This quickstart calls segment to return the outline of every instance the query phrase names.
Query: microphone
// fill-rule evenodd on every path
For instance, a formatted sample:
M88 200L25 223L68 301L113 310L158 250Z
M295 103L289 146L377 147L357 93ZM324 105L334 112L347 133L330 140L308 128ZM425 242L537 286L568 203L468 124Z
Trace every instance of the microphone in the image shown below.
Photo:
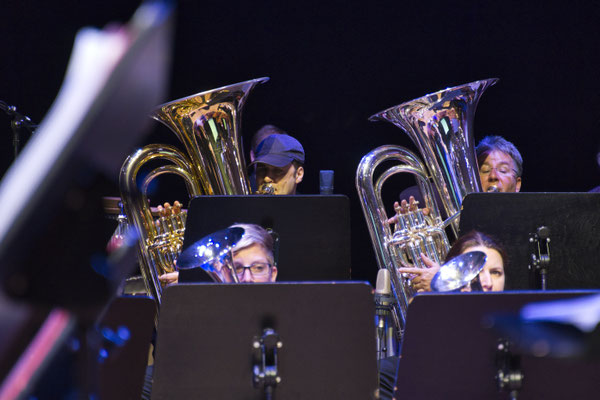
M389 317L391 314L391 307L393 300L391 289L390 272L385 268L378 271L374 296L376 312L376 336L378 359L395 355L395 348L393 338L394 338L393 329L389 322Z
M320 187L320 195L329 195L333 194L334 174L334 170L321 170L319 175Z
M382 303L387 303L384 305L389 305L389 301L385 299L391 297L391 291L390 274L389 270L383 268L378 271L376 283L375 296L376 301L380 299Z

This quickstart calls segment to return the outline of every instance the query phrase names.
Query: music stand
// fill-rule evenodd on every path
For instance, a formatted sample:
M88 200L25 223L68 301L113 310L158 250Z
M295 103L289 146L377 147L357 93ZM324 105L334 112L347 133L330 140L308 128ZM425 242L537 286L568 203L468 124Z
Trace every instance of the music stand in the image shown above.
M41 329L36 332L36 338L27 340L29 345L11 370L4 383L0 385L0 397L17 393L26 393L29 398L72 398L80 390L80 398L84 395L83 387L78 387L77 382L80 375L84 374L90 390L100 399L140 399L154 325L155 307L154 299L137 295L136 297L117 297L111 301L98 321L93 331L88 331L86 337L95 343L103 351L93 351L97 346L91 346L86 358L81 354L86 352L85 340L76 341L78 327L74 318L67 317L71 321L64 324L60 323L63 318L52 311ZM74 343L80 344L83 348L75 352ZM36 365L35 369L29 368L32 364ZM87 358L87 364L82 361Z
M0 292L0 382L2 382L29 343L35 335L37 330L48 315L49 310L36 307L22 303L18 303L6 298Z
M450 399L508 399L508 392L499 392L495 379L497 371L495 362L498 334L490 327L491 316L504 313L517 313L526 303L562 299L599 293L588 291L569 291L543 292L525 292L440 294L425 294L416 296L408 309L407 324L398 365L395 398L419 400ZM600 382L597 376L600 366L600 361L562 360L521 355L521 368L524 378L518 398L529 399L558 399L595 397L600 389Z
M374 331L373 327L374 311L372 288L366 283L347 282L332 284L321 283L231 284L182 284L169 287L164 292L159 320L152 396L152 400L203 398L215 400L224 399L265 399L264 391L253 387L253 337L261 334L264 328L271 327L279 334L283 346L278 352L277 368L281 381L274 390L274 399L372 399L377 388L377 372Z
M192 199L189 206L183 245L184 250L190 245L213 232L223 229L235 223L254 223L274 230L279 236L278 281L311 281L350 280L351 257L350 252L350 233L349 198L343 195L301 195L279 196L255 196L200 196Z
M98 366L98 395L100 399L140 399L142 389L155 322L156 306L153 298L142 296L120 296L113 299L97 323L99 327L110 329L113 333L126 326L130 338L120 345L115 344L108 348L108 357Z
M0 388L16 398L25 396L35 382L30 378L49 371L44 366L62 357L79 355L88 362L87 352L98 354L100 342L89 343L87 335L102 306L114 295L118 286L134 266L135 255L128 243L108 258L104 248L112 229L102 230L105 219L101 199L108 187L112 187L107 178L114 179L131 145L139 140L151 121L146 114L162 100L167 88L173 9L169 3L148 2L141 5L125 29L115 29L114 25L102 31L85 28L78 33L65 78L58 96L36 132L0 182L0 202L4 205L0 217L0 284L6 293L16 298L53 309ZM79 384L69 383L68 392L80 397L95 395L93 382L96 378L87 362L69 363L79 379ZM65 381L69 374L65 369L52 369ZM63 397L54 387L45 393L52 397ZM56 352L63 345L70 345L69 350ZM73 333L79 341L70 341ZM75 343L81 347L75 352Z
M149 111L162 100L167 86L173 9L166 3L155 2L142 5L126 29L97 31L90 28L82 29L77 36L65 79L57 98L36 132L5 175L0 186L0 200L5 210L0 216L0 281L8 294L34 302L65 306L105 303L108 294L129 274L127 269L110 269L104 249L112 230L105 219L101 199L111 185L106 177L115 178L123 161L133 143L137 142L150 124ZM91 265L105 275L106 279L92 270Z
M600 195L595 193L471 193L464 198L460 222L460 233L464 234L474 229L496 237L506 249L509 259L506 268L506 289L535 289L528 267L532 262L531 255L534 249L528 238L542 225L550 229L550 259L548 271L547 289L556 289L600 288L600 269L598 265L597 249L600 249L600 235L598 229L600 225Z

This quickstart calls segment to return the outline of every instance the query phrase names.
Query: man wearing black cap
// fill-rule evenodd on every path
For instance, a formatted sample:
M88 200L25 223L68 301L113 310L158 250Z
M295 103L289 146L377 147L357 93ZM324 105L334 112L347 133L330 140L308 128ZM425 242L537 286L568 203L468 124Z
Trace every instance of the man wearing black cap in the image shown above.
M303 166L305 159L304 149L300 143L294 138L288 135L280 134L274 134L268 136L257 145L254 162L250 164L256 166L256 180L259 193L265 193L279 195L291 195L296 194L296 187L302 181L304 174L304 170Z

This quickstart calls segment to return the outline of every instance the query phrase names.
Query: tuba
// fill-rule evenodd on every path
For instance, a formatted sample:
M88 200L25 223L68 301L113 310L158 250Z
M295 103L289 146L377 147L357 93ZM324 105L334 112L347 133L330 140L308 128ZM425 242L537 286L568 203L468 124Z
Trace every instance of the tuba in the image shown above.
M450 247L445 228L456 234L458 230L458 219L463 198L469 193L481 191L472 133L474 114L481 95L487 88L495 83L498 79L487 79L443 90L390 108L371 116L370 121L386 120L403 129L418 148L423 160L410 151L400 146L390 145L381 146L363 157L357 169L356 186L375 251L378 267L388 269L395 299L393 315L400 337L404 329L408 305L414 293L409 280L398 273L396 269L405 264L414 264L421 267L420 253L424 253L440 264ZM387 222L387 216L381 195L382 186L388 178L397 173L409 173L415 176L426 206L431 211L426 216L422 209L399 215L394 233ZM434 196L434 188L439 193L448 219L443 220ZM396 164L384 171L375 179L375 169L384 162L392 162Z
M151 144L138 150L127 158L121 169L119 183L124 209L130 226L135 228L138 235L140 268L147 291L160 306L162 289L158 276L174 270L174 261L181 250L185 223L185 213L177 213L155 221L152 216L147 196L147 190L151 181L163 174L175 174L184 179L190 198L200 195L237 195L250 194L249 183L240 135L241 110L249 93L256 85L266 82L269 78L259 78L211 90L173 101L159 106L151 113L151 117L161 122L173 131L185 148L185 152L171 145ZM168 163L150 171L139 185L138 174L143 165L154 160L166 161Z

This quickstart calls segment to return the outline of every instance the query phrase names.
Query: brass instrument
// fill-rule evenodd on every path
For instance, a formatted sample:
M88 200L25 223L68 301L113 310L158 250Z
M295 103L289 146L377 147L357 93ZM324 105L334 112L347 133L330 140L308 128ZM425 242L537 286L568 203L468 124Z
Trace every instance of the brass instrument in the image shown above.
M273 183L263 183L257 190L257 194L270 195L274 195L274 188L272 184Z
M152 180L163 174L174 174L183 178L191 198L202 194L233 195L249 194L249 183L240 135L241 111L249 93L256 85L266 82L269 78L259 78L200 93L158 106L150 116L163 123L174 132L185 148L185 153L174 146L157 144L150 144L138 150L127 158L122 167L120 175L120 190L129 225L136 228L139 241L140 267L148 292L160 306L162 289L158 277L164 273L173 271L173 261L181 250L185 220L183 213L161 218L157 224L153 221L147 197L148 186ZM153 169L145 178L140 188L137 183L137 176L142 166L153 160L167 161L168 164Z
M458 218L462 201L466 194L481 191L472 133L473 118L480 96L487 88L495 83L498 79L487 79L439 91L385 110L372 116L370 120L386 120L402 128L416 145L424 161L420 160L414 153L400 146L390 145L381 146L364 156L357 169L356 185L374 248L379 268L387 268L390 272L393 292L397 302L394 315L400 336L404 328L409 300L415 295L408 279L399 274L396 269L408 263L420 264L420 252L439 262L443 260L449 248L449 242L444 228L449 227L456 233L458 229ZM430 212L427 216L420 210L399 215L396 231L392 234L381 195L382 186L389 177L401 172L414 174L426 205ZM440 195L445 210L449 218L443 222L433 195L434 186ZM384 171L375 181L375 168L385 161L393 161L399 163Z
M481 251L469 251L453 258L441 266L439 270L433 278L431 282L431 287L433 291L440 292L446 292L466 290L469 291L483 291L479 278L479 274L484 267L487 257L485 253Z
M189 246L186 250L181 253L178 259L178 267L180 270L202 268L214 281L226 283L239 283L239 279L233 267L233 250L245 234L245 228L238 226L234 226L213 233L203 238Z

